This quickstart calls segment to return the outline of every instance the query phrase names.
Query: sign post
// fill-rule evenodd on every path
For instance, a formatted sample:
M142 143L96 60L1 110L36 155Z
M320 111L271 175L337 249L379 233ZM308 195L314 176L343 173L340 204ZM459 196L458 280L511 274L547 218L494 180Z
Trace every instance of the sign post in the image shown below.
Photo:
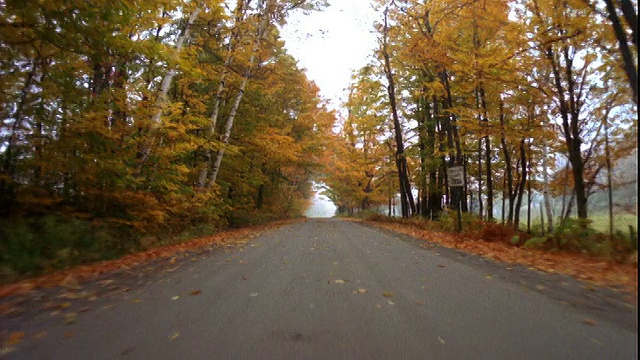
M449 185L451 187L464 187L464 172L462 166L453 166L449 167L447 172ZM462 231L461 208L461 200L459 200L457 213L458 231L460 232Z

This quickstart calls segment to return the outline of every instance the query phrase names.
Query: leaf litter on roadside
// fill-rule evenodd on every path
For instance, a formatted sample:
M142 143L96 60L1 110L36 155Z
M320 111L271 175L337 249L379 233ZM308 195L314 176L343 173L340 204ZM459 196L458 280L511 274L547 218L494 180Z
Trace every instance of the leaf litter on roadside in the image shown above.
M454 234L422 229L398 223L390 223L370 221L368 223L377 227L388 229L430 242L425 244L420 244L421 248L440 246L455 249L511 264L519 264L531 270L540 271L544 274L551 273L560 273L591 282L597 285L614 286L620 286L628 293L637 297L638 281L637 264L627 264L617 263L613 261L596 259L586 255L560 252L552 253L516 247L499 242L493 242L481 241L467 234ZM506 270L513 270L512 265Z
M0 299L12 295L28 294L32 289L62 286L71 290L81 290L81 282L95 279L100 275L109 273L113 271L125 269L129 270L146 265L149 261L157 259L168 259L167 263L171 265L177 263L177 257L186 252L210 248L214 245L219 246L227 246L242 245L262 232L299 221L294 219L275 222L268 224L249 227L241 229L235 229L219 232L213 235L189 240L178 244L168 245L124 256L118 259L77 266L69 269L23 280L17 283L5 285L0 285ZM98 282L101 287L106 287L115 281L110 279L105 279ZM155 268L149 270L145 267L136 271L155 271ZM169 269L174 272L177 267Z

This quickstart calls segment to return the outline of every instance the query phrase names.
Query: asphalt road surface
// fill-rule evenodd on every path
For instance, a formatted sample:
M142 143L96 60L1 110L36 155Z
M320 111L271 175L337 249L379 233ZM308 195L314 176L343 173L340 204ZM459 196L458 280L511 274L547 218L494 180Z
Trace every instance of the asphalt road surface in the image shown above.
M389 359L637 359L637 305L624 302L621 295L609 290L592 287L569 278L493 262L421 241L347 221L324 219L288 225L251 240L244 246L189 254L170 264L166 261L108 275L80 288L40 290L36 300L24 301L29 311L0 318L5 340L1 359ZM19 343L7 346L6 337L15 331L25 334Z

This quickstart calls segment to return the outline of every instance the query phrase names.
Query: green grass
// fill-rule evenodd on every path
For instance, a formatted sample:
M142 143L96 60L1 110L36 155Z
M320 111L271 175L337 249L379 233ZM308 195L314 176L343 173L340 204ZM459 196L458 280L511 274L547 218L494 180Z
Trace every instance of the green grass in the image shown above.
M619 214L614 214L614 232L619 231L625 234L629 234L629 226L633 226L633 227L637 234L638 222L638 218L636 214L623 213ZM598 213L596 214L592 214L589 218L592 222L590 225L591 228L599 232L608 233L609 225L609 216L605 213ZM539 217L532 217L531 222L532 228L539 228L541 224ZM520 219L520 230L526 231L526 213L525 217ZM555 225L558 225L558 219L555 219ZM545 226L547 225L547 221L545 217Z
M637 232L638 220L637 215L626 213L628 214L614 214L614 232L618 230L626 234L630 233L629 232L629 226L632 226ZM595 230L605 233L608 233L609 229L609 218L608 214L595 214L589 218L592 222L591 227Z

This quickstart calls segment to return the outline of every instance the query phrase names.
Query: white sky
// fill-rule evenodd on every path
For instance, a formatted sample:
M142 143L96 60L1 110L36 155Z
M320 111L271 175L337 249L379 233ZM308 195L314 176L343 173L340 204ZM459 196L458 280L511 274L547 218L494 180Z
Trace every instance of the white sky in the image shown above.
M292 12L288 19L288 24L281 30L281 36L285 41L285 46L291 55L298 59L300 67L307 69L307 77L315 82L321 90L321 94L325 99L330 100L330 108L338 109L342 101L346 100L345 90L350 83L352 70L357 70L368 63L368 59L376 45L376 38L373 32L373 22L377 19L377 15L370 5L370 0L329 0L330 6L321 12L314 12L306 16L300 11Z
M327 100L331 109L338 110L342 102L346 100L346 89L350 84L352 71L357 70L367 64L377 41L373 31L373 23L377 16L370 4L370 0L329 0L330 6L321 12L316 12L306 15L299 11L290 14L287 25L281 30L281 35L288 53L297 59L299 67L307 69L307 77L319 86L321 96ZM336 209L335 205L324 196L316 194L309 209L305 212L307 217L330 217L334 215Z

